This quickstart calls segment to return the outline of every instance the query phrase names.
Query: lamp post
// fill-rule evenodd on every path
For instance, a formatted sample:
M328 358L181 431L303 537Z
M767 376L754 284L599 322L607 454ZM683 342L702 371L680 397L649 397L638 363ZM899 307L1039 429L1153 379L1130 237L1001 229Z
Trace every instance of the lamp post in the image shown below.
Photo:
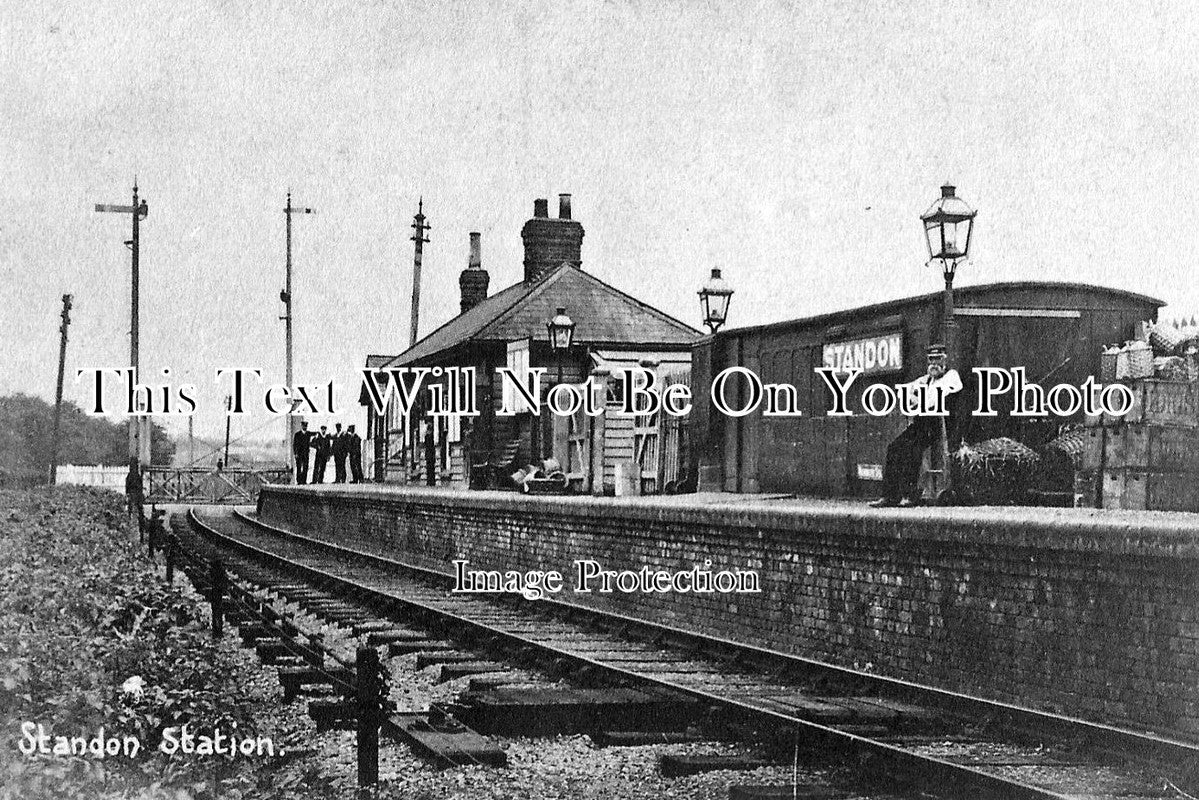
M565 312L565 307L558 307L555 316L547 322L546 326L551 349L555 355L558 368L557 383L561 384L563 380L563 374L562 361L566 353L572 345L575 327L575 323Z
M719 268L712 268L710 279L706 282L698 293L700 298L704 324L708 326L713 334L726 322L729 304L734 291L728 283L723 279Z
M943 300L942 338L946 348L950 364L956 364L953 282L957 265L968 257L971 242L973 225L977 212L955 194L955 186L947 184L941 187L941 197L920 217L923 224L930 258L929 262L940 260L945 284Z
M572 345L575 329L575 323L566 313L565 307L557 307L555 316L546 323L548 337L551 349L557 363L557 379L555 387L563 384L563 361ZM547 443L550 439L552 429L549 425L547 416L545 427L540 427L534 422L534 452L540 452L540 444L537 440L539 429L544 433Z

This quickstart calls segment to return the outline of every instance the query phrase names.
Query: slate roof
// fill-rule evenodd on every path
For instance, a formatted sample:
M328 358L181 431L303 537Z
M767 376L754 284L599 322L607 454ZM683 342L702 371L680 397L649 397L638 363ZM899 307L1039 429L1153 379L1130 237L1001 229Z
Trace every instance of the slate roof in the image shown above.
M386 366L406 366L431 361L437 356L466 342L509 342L531 336L534 340L547 341L546 321L554 315L557 307L564 307L576 324L575 341L593 346L644 346L659 349L686 348L702 335L699 331L624 293L579 268L564 263L532 284L518 283L490 296L471 309L449 321L419 341L411 348L386 362Z
M365 366L368 368L378 368L383 366L394 357L394 356L377 354L368 354L366 358L366 362Z

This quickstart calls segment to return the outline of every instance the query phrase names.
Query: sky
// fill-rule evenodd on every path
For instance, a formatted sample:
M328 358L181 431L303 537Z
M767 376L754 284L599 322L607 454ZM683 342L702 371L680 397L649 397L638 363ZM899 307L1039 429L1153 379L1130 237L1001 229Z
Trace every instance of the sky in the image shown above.
M424 334L458 313L458 274L467 265L469 231L479 231L493 292L522 277L520 229L537 199L568 191L584 229L583 269L692 325L701 325L697 290L715 266L734 287L731 327L796 318L940 289L940 275L926 260L919 217L949 180L978 212L971 261L959 269L958 285L1027 279L1079 281L1143 292L1169 303L1163 316L1199 314L1198 252L1199 6L1178 3L974 2L500 2L82 0L4 4L0 11L0 342L0 395L21 391L53 400L61 294L73 293L66 397L83 403L88 386L70 379L77 368L126 366L129 346L129 217L94 212L95 203L128 203L135 176L150 212L141 229L141 363L146 381L197 385L196 433L223 434L225 385L213 381L216 367L258 367L272 384L283 380L284 203L288 192L318 213L293 218L297 382L342 385L343 422L362 422L355 383L366 353L398 353L407 345L412 268L411 222L420 198L432 229L424 253L420 329ZM234 435L261 436L285 428L260 411L236 421Z

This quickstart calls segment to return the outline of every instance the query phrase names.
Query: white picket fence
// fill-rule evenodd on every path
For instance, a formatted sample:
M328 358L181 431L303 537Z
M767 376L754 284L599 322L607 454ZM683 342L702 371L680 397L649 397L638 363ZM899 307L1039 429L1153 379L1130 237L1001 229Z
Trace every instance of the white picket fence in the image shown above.
M56 483L62 485L70 484L112 489L123 492L125 485L125 478L128 472L128 467L119 466L62 465L58 467Z

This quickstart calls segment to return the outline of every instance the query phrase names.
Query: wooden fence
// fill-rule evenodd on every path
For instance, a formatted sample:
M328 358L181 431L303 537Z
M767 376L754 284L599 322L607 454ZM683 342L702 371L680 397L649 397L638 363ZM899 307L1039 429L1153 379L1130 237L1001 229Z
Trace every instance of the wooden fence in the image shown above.
M60 465L56 471L56 485L80 485L112 489L117 491L124 492L125 486L125 478L128 472L128 466Z
M588 417L582 409L568 417L553 417L554 451L575 490L588 493L644 494L673 493L687 490L695 482L689 473L689 441L687 419L659 412L638 414L631 417L617 414L620 405L616 392L608 393L604 414ZM665 375L662 382L667 386L680 383L689 385L689 371Z

